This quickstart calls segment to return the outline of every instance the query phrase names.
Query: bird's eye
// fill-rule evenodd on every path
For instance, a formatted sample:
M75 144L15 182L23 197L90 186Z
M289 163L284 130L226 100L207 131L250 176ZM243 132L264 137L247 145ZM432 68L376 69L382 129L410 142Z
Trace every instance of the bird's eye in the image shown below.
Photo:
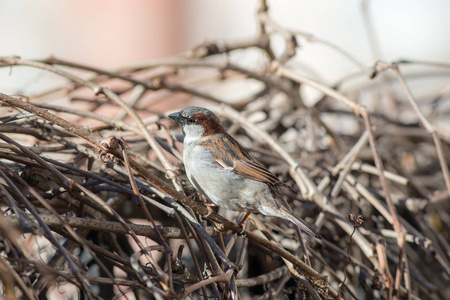
M193 118L187 118L187 124L195 124L197 121L197 119Z

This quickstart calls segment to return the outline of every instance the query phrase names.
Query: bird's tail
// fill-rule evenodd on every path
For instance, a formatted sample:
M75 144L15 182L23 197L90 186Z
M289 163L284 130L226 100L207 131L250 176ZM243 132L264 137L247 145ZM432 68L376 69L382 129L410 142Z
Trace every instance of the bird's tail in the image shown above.
M307 224L304 220L297 216L291 211L283 207L281 210L282 213L285 218L292 222L299 227L299 229L312 236L318 239L322 239L321 235Z

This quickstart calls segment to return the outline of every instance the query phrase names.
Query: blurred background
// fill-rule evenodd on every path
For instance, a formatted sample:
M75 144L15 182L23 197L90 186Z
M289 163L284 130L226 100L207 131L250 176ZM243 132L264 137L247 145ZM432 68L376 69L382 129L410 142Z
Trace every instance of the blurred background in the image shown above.
M39 1L1 0L0 5L0 56L18 56L28 59L43 59L51 55L63 59L103 68L116 66L126 62L167 57L182 53L207 40L240 40L254 36L257 31L256 13L260 1L219 0L163 1L138 0L130 2L114 0L110 1L75 1L43 0ZM367 67L372 66L376 60L392 61L400 59L411 59L449 62L450 58L450 44L447 39L450 34L450 2L436 0L424 1L412 0L390 1L386 0L368 1L353 0L344 2L331 0L315 1L308 0L302 1L277 0L268 2L270 16L282 26L308 33L334 44L352 55ZM295 58L299 65L324 82L331 83L357 70L353 64L328 48L321 45L300 40L302 47ZM28 94L43 86L42 76L52 76L45 72L26 68L14 68L15 71L0 69L0 91ZM369 37L372 29L376 46L372 46ZM254 61L242 56L241 61ZM372 28L367 26L367 20L371 20Z

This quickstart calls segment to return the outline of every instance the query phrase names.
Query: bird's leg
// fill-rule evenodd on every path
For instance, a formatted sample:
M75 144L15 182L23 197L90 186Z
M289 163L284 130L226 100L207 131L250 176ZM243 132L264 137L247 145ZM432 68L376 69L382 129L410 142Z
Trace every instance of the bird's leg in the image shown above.
M247 212L246 214L241 220L238 224L239 225L243 225L248 218L250 216L251 212Z
M245 215L238 224L239 225L242 227L243 227L243 229L239 234L239 235L243 235L243 233L244 233L246 229L246 225L244 224L246 220L247 220L251 213L252 212L247 212Z

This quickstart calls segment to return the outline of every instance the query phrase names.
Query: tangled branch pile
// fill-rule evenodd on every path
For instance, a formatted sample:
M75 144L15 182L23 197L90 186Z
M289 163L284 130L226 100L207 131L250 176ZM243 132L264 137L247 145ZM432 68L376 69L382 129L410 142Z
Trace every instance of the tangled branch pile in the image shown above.
M435 92L417 102L407 86L401 67L414 62L378 63L369 69L346 55L361 71L331 87L312 79L289 62L300 53L299 41L322 42L300 32L284 29L269 17L264 4L258 15L260 35L246 41L223 43L206 43L179 57L130 65L107 71L52 58L41 61L28 61L15 57L0 57L0 66L14 69L20 66L43 69L68 80L63 87L35 95L9 96L1 93L0 154L0 275L2 293L9 299L33 299L63 293L67 296L79 293L91 299L133 298L178 299L189 296L194 299L251 299L277 299L285 295L292 299L344 299L380 298L441 299L450 293L449 196L450 181L447 162L450 158L449 139L434 129L437 122L449 122L445 105L448 95ZM206 105L220 115L230 133L249 149L252 155L294 189L286 191L286 199L297 214L315 226L324 239L316 240L301 236L292 225L279 219L252 215L244 238L239 237L238 213L220 210L208 216L208 208L186 179L181 159L181 131L166 115L188 104ZM259 55L258 66L248 67L234 60L234 53ZM323 96L312 105L305 105L302 92L306 86L316 89ZM285 50L275 55L270 42L275 35L285 39Z

